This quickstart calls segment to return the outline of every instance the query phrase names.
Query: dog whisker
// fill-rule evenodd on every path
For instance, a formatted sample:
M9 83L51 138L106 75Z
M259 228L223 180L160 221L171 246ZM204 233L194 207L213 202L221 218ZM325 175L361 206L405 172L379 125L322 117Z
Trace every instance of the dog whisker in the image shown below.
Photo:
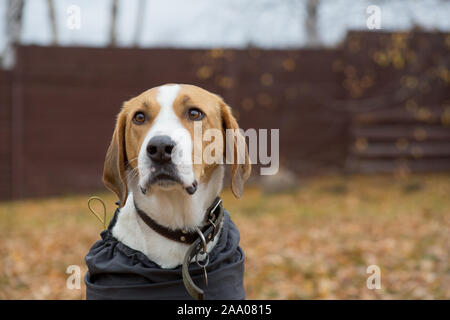
M136 178L138 177L138 173L139 173L137 168L133 168L133 169L129 171L126 175L127 180L132 181Z
M131 163L131 162L136 161L138 161L138 157L136 157L134 158L129 160L125 163L125 167L129 167Z

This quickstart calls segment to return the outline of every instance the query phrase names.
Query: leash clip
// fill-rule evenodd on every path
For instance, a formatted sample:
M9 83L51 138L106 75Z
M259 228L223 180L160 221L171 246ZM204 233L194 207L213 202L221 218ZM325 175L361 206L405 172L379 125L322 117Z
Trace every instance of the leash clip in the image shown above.
M214 234L216 231L216 224L210 219L208 219L208 222L213 225L214 229Z
M196 255L196 261L197 265L201 268L203 268L204 275L206 287L208 287L208 278L206 268L209 263L209 255L207 251L207 243L203 233L201 231L197 226L195 229L199 236L201 240L203 247L203 251L199 251ZM206 260L202 265L199 261L199 254L205 254L206 256ZM213 223L214 227L215 229L215 225Z
M203 247L203 253L206 254L207 254L207 245L206 240L201 230L197 227L195 229L199 236L201 240Z
M208 221L214 228L214 234L215 234L217 230L216 231L217 227L214 221L216 217L216 214L214 213L218 207L219 207L222 202L222 198L221 200L220 197L216 204L215 203L214 208L213 206L209 212L208 217L207 223Z
M215 219L215 215L214 213L218 207L219 207L222 202L222 200L220 197L219 199L212 209L210 210L209 214L210 218L209 216L209 221L213 220Z
M209 255L208 253L204 253L206 254L206 260L202 265L199 260L199 254L196 255L196 261L197 265L201 268L203 268L204 275L206 287L208 287L208 277L206 267L208 266L209 262Z

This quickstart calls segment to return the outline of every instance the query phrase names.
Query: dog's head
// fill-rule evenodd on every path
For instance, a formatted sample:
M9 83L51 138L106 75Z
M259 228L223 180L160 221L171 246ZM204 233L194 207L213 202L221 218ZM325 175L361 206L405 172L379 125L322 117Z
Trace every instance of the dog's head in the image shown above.
M106 187L117 194L123 207L127 198L128 188L132 185L146 195L153 188L164 190L180 188L192 195L197 189L197 184L207 182L215 168L219 165L217 162L203 161L204 150L214 142L222 160L227 152L232 152L231 187L235 196L239 198L242 194L244 184L250 174L251 167L244 137L240 134L238 125L228 105L218 96L196 86L174 84L153 88L126 102L118 116L116 125L110 145L107 152L104 166L103 181ZM199 128L204 133L211 129L221 133L220 141L203 141L203 137L196 134ZM235 134L227 137L225 133L228 128L234 130ZM198 154L202 158L198 162Z

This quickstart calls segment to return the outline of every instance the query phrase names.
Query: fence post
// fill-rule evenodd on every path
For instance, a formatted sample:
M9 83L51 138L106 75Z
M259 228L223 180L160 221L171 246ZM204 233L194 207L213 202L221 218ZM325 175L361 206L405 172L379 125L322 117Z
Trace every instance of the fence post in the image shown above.
M11 154L11 195L13 199L22 198L25 194L26 185L25 184L24 147L23 143L24 137L24 103L23 88L24 84L23 73L24 56L22 47L18 47L16 53L16 63L12 71L11 84Z

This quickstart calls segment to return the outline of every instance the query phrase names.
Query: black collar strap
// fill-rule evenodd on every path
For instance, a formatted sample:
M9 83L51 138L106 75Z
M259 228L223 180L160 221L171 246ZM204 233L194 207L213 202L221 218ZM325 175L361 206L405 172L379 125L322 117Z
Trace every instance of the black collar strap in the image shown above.
M176 241L181 243L190 244L194 243L199 237L198 231L178 230L173 230L159 224L137 206L136 202L134 202L134 205L138 214L143 221L152 229L161 235L171 240ZM204 226L199 230L204 234L208 228L208 227L212 225L216 226L220 225L222 216L219 212L223 211L222 201L220 197L217 197L209 208L205 211ZM214 235L211 235L212 238L206 240L209 242L217 233L219 228L214 228Z

